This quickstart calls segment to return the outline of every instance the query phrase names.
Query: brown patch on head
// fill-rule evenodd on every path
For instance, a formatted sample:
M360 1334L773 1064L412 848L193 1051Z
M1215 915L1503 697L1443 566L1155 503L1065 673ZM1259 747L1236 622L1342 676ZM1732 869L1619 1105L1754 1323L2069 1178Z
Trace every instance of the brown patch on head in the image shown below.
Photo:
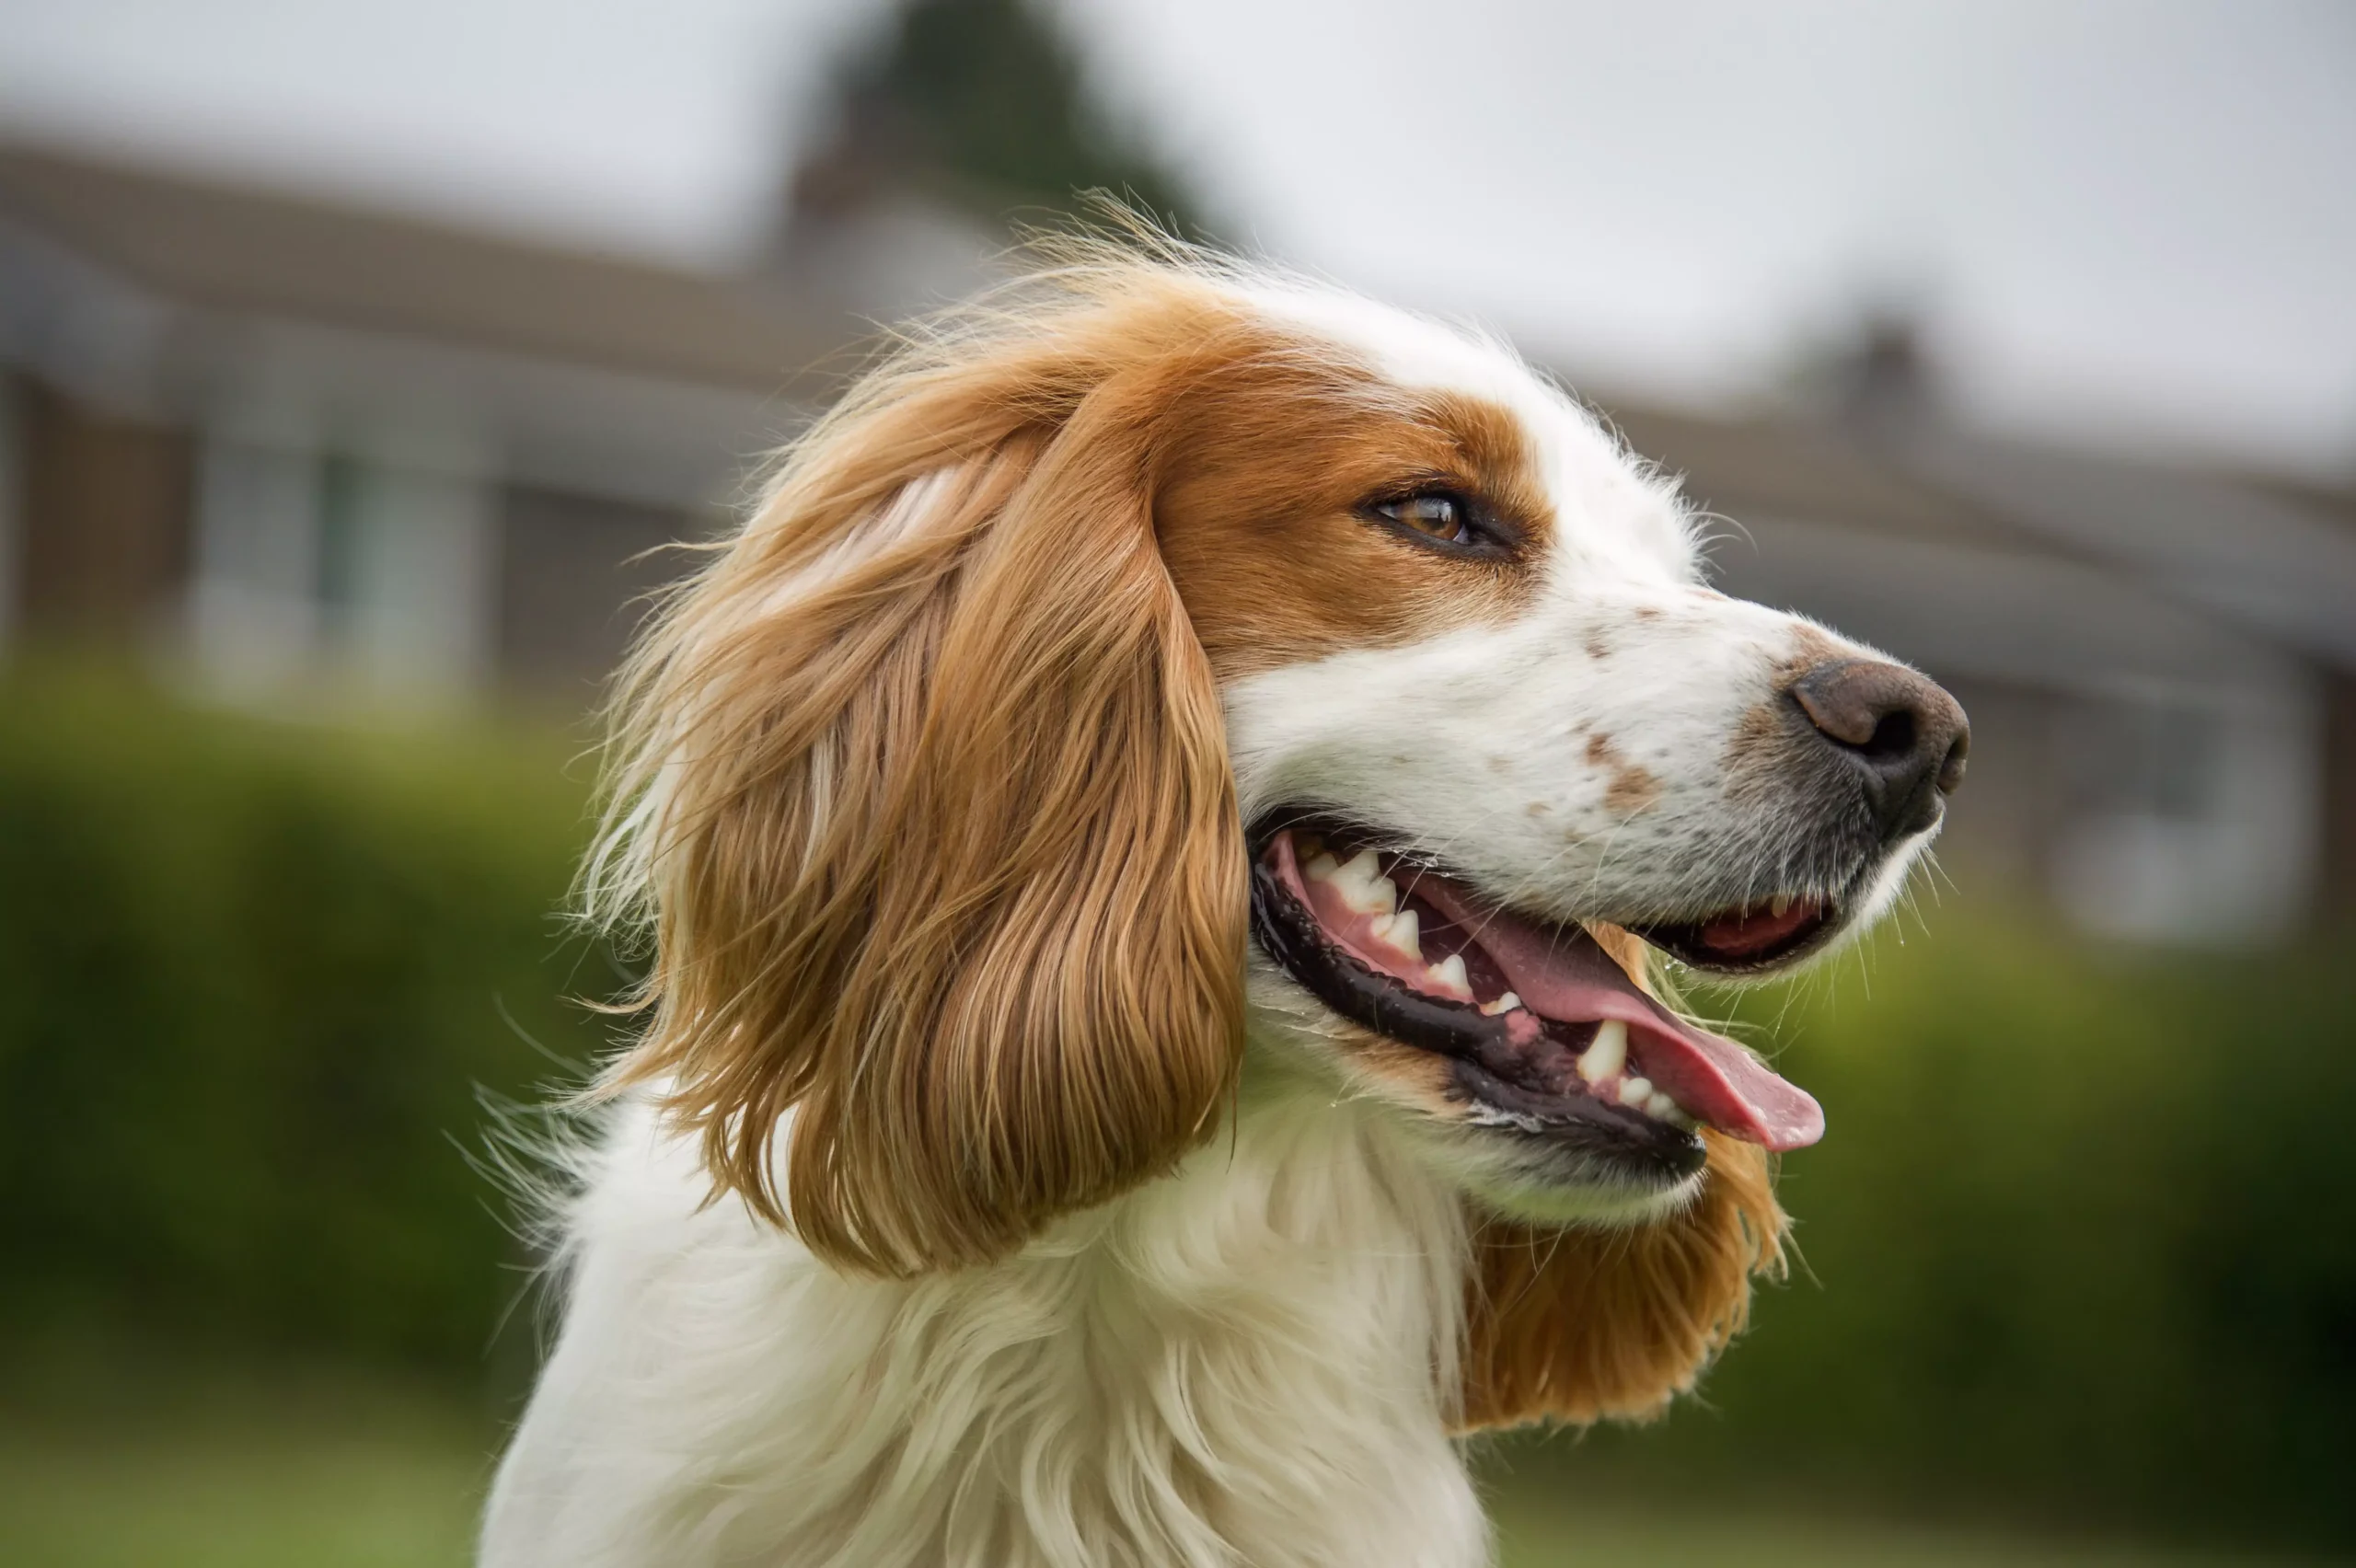
M1467 1432L1546 1422L1586 1424L1607 1418L1643 1419L1658 1414L1745 1326L1753 1276L1780 1272L1785 1219L1773 1196L1768 1157L1759 1147L1704 1132L1708 1159L1703 1188L1692 1205L1657 1223L1626 1228L1552 1228L1491 1218L1477 1219L1467 1298L1468 1333L1457 1429Z
M1587 760L1594 766L1610 769L1611 775L1604 792L1604 802L1608 810L1618 815L1634 815L1657 804L1663 792L1663 785L1657 776L1626 757L1609 736L1599 733L1590 735L1585 749Z
M1659 619L1663 613L1657 606L1648 605L1640 605L1634 609L1632 613L1634 618L1641 622L1652 622Z
M1241 317L1230 326L1222 365L1207 373L1198 353L1180 367L1193 385L1174 400L1157 475L1156 522L1164 557L1215 671L1223 680L1353 648L1392 645L1519 614L1534 592L1553 522L1529 434L1510 410L1467 395L1399 388L1335 348ZM1492 558L1427 547L1368 516L1366 505L1426 489L1447 489L1478 501L1519 536L1510 555Z
M1600 661L1609 657L1612 651L1611 646L1600 630L1590 629L1584 635L1583 649L1589 658Z

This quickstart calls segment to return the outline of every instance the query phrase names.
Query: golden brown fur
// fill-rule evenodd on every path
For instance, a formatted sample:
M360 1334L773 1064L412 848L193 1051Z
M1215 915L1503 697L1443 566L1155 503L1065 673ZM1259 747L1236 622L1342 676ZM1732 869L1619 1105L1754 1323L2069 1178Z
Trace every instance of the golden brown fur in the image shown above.
M745 535L678 606L631 670L629 792L650 791L657 923L652 1026L616 1079L664 1083L672 1113L700 1131L714 1176L837 1263L898 1274L976 1263L1005 1253L1049 1216L1091 1204L1161 1170L1206 1130L1233 1077L1241 1032L1243 860L1212 675L1152 541L1132 338L1153 324L1134 319L1106 343L1074 333L1031 354L915 367L856 398L805 444ZM830 554L907 486L931 474L938 491L892 545ZM793 1112L782 1194L771 1183L772 1135ZM819 573L783 613L764 613L787 583Z
M1707 1132L1707 1178L1692 1206L1660 1222L1621 1228L1541 1228L1496 1218L1478 1225L1467 1303L1468 1327L1460 1422L1465 1431L1550 1422L1586 1424L1607 1418L1646 1418L1659 1413L1746 1325L1752 1276L1780 1269L1784 1219L1773 1195L1769 1158L1762 1149Z

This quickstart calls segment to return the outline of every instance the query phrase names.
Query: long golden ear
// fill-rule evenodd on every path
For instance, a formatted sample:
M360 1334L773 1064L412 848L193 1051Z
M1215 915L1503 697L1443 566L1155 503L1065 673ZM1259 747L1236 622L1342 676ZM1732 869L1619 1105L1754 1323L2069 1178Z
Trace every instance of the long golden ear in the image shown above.
M898 1274L984 1262L1016 1247L1052 1216L1091 1205L1162 1170L1208 1130L1231 1087L1241 1046L1245 865L1213 678L1155 544L1139 398L1071 373L1062 382L1013 366L911 378L820 432L765 510L677 605L641 655L628 692L616 824L592 881L642 901L654 930L651 1028L612 1078L657 1086L672 1115L699 1132L713 1177L837 1264Z
M1492 1219L1476 1225L1467 1309L1469 1328L1462 1378L1461 1428L1468 1431L1551 1422L1584 1424L1610 1417L1643 1419L1659 1413L1745 1325L1753 1275L1781 1269L1784 1218L1774 1199L1765 1151L1704 1132L1709 1159L1704 1184L1690 1207L1657 1223L1623 1228L1552 1229Z

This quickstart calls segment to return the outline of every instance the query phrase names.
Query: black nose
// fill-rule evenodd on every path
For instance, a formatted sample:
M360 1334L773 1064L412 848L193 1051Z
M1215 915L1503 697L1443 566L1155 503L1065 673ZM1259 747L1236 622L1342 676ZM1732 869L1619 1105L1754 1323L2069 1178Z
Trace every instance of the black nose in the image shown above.
M1936 824L1943 809L1942 798L1962 782L1969 740L1969 723L1960 705L1942 687L1918 673L1895 664L1869 660L1845 660L1819 664L1792 684L1789 693L1819 735L1844 755L1857 770L1886 843Z

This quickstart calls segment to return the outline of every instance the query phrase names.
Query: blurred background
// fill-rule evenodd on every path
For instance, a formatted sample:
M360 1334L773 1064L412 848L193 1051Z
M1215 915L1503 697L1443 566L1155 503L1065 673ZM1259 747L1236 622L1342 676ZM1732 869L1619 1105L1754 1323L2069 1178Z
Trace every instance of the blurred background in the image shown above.
M585 824L587 715L674 544L723 528L761 456L824 404L872 324L964 294L1000 269L1011 225L1053 223L1080 187L1121 190L1192 232L1512 336L1717 513L1722 587L1826 618L1934 672L1972 711L1972 778L1909 913L1857 954L1787 987L1724 999L1828 1105L1833 1135L1784 1167L1803 1262L1699 1399L1657 1427L1484 1447L1508 1563L2271 1562L2356 1557L2356 9L2332 0L0 0L0 1560L29 1564L453 1564L543 1333L491 1128L612 1043L587 1009L621 971L557 918Z

